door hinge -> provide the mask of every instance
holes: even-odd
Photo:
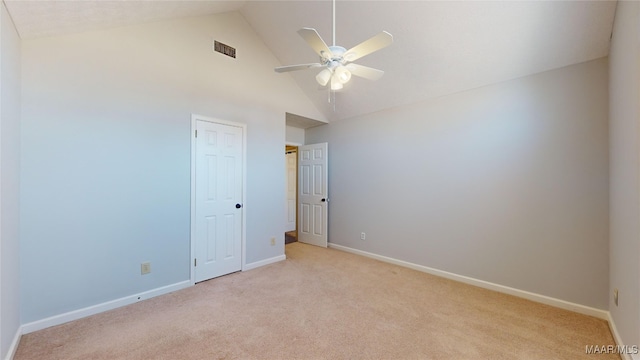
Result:
[[[194,267],[198,266],[197,265],[197,258],[194,258]]]
[[[197,139],[197,128],[195,131],[195,136]]]

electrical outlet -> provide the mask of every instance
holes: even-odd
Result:
[[[365,240],[366,238],[366,234],[365,232],[361,232],[360,237],[361,240]]]
[[[614,303],[617,307],[618,305],[618,297],[619,299],[618,289],[614,289],[613,293]]]
[[[150,262],[145,262],[141,264],[141,275],[149,274],[151,271],[151,267]]]
[[[270,241],[271,242],[271,246],[275,246],[276,245],[276,241],[275,237],[272,237]]]

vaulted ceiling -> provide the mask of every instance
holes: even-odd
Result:
[[[336,43],[348,49],[384,30],[395,36],[391,46],[358,60],[359,64],[385,70],[385,75],[375,83],[355,77],[340,91],[333,96],[314,81],[318,68],[280,75],[293,77],[303,91],[330,120],[352,117],[471,89],[482,86],[607,56],[616,6],[616,1],[388,1],[338,0],[336,6]],[[332,4],[330,0],[316,1],[303,0],[293,1],[128,1],[40,1],[4,0],[20,34],[23,39],[108,28],[151,21],[232,11],[239,11],[283,65],[318,62],[318,57],[295,31],[303,27],[315,28],[328,44],[332,46]]]

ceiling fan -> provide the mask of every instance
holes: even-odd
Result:
[[[275,71],[279,73],[300,70],[319,68],[325,68],[317,74],[316,79],[321,86],[325,86],[330,82],[330,90],[335,91],[340,90],[350,80],[352,75],[364,78],[370,80],[377,80],[383,76],[384,71],[356,64],[351,62],[381,49],[389,45],[393,42],[393,36],[389,33],[384,31],[363,42],[348,50],[341,46],[335,45],[335,0],[333,0],[333,45],[328,47],[316,30],[312,28],[303,28],[296,31],[320,57],[320,62],[276,67]]]

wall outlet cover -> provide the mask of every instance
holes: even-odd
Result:
[[[141,275],[149,274],[151,271],[151,267],[150,262],[145,262],[141,264]]]

